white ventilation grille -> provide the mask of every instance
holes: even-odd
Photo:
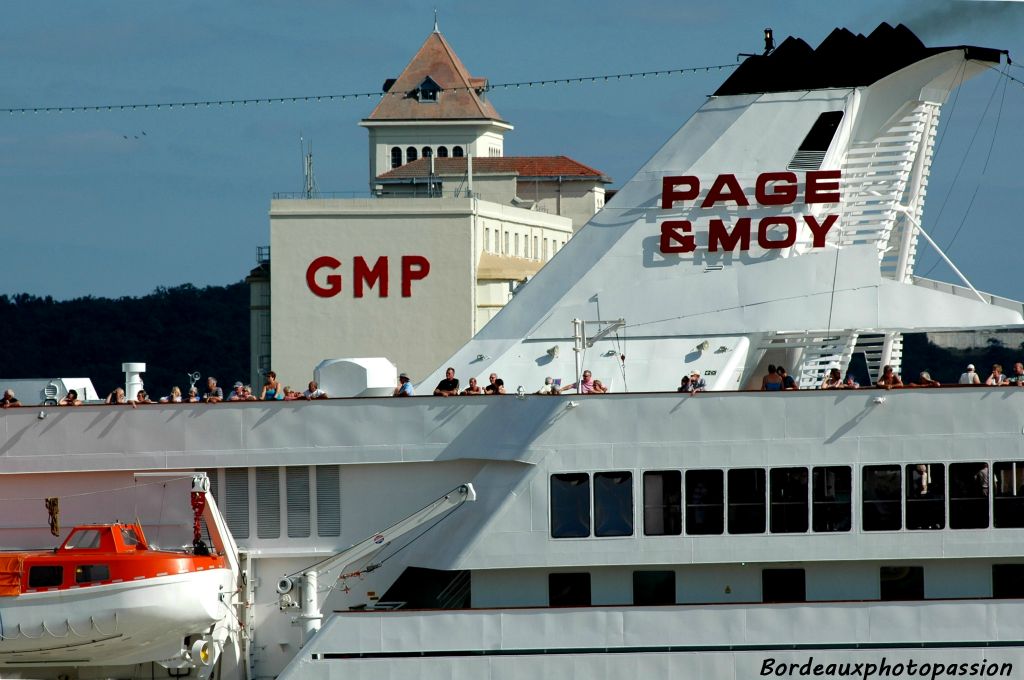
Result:
[[[279,469],[275,467],[265,468],[255,468],[256,486],[257,538],[280,538],[280,500]]]
[[[225,471],[225,517],[229,530],[236,539],[248,539],[250,530],[249,521],[249,480],[247,468],[229,468]]]
[[[321,466],[316,466],[317,512],[318,535],[324,537],[341,536],[340,469],[337,465]]]
[[[310,526],[311,520],[309,470],[306,466],[288,466],[286,470],[287,534],[289,538],[302,538],[310,536]]]

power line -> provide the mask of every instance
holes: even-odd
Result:
[[[388,96],[408,97],[411,93],[390,91],[386,93],[378,92],[359,92],[336,94],[304,95],[279,97],[262,97],[238,99],[219,99],[184,101],[143,102],[95,105],[38,106],[0,108],[1,114],[106,112],[136,110],[212,107],[302,103],[381,98]],[[627,79],[689,74],[735,68],[737,64],[722,64],[705,66],[563,78],[510,82],[491,84],[478,88],[470,87],[442,88],[437,92],[456,92],[473,90],[479,92],[537,86],[597,83]]]

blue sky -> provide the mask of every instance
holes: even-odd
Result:
[[[720,0],[714,3],[671,0],[537,2],[528,0],[509,5],[449,0],[364,3],[315,0],[198,2],[9,0],[0,27],[0,108],[267,97],[378,91],[385,78],[397,76],[431,30],[436,5],[442,31],[472,73],[493,83],[733,63],[738,52],[758,52],[763,28],[771,25],[779,40],[793,34],[816,46],[836,25],[867,34],[881,21],[905,23],[929,45],[976,44],[1007,49],[1024,64],[1024,2],[960,2]],[[242,279],[255,263],[256,247],[269,243],[268,207],[272,193],[303,188],[299,134],[312,141],[318,185],[322,191],[367,191],[367,134],[357,123],[373,109],[375,98],[354,101],[93,113],[0,115],[0,229],[3,235],[0,294],[24,292],[57,297],[143,295],[158,286],[226,284]],[[975,203],[949,253],[978,288],[1024,300],[1024,279],[1018,272],[1024,225],[1018,200],[1024,192],[1024,87],[991,73],[967,83],[946,109],[923,223],[942,246],[950,242],[973,197]],[[605,172],[620,185],[693,113],[726,76],[721,72],[600,84],[497,90],[490,96],[497,110],[517,128],[506,137],[506,155],[565,154]],[[936,258],[925,252],[917,273],[926,273]],[[944,265],[930,276],[954,280]],[[1008,73],[1024,81],[1024,68],[1013,67]]]

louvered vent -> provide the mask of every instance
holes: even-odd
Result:
[[[842,110],[821,113],[804,139],[787,168],[791,170],[819,170],[838,128],[843,116]]]
[[[256,482],[257,538],[280,538],[280,502],[279,469],[275,467],[255,469]]]
[[[225,480],[224,513],[229,530],[236,539],[249,539],[249,481],[247,468],[229,468],[224,470]]]
[[[309,537],[311,517],[310,510],[310,495],[309,472],[307,466],[288,466],[286,470],[287,534],[291,538]]]
[[[336,465],[321,466],[316,466],[317,510],[318,535],[326,537],[335,536],[340,536],[341,530],[340,481],[340,468]]]

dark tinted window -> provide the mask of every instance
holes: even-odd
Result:
[[[594,510],[595,520],[594,531],[596,537],[633,535],[633,510],[632,473],[624,472],[603,472],[594,474]]]
[[[902,525],[901,494],[901,483],[900,466],[864,466],[863,471],[863,528],[868,531],[879,530],[899,530]]]
[[[58,587],[62,585],[63,579],[63,566],[32,566],[29,571],[29,588],[41,588]]]
[[[681,501],[681,473],[677,471],[658,471],[656,472],[644,472],[643,477],[644,526],[644,535],[679,535],[681,531],[682,514]]]
[[[591,602],[591,583],[590,574],[585,572],[573,573],[549,573],[549,604],[554,607],[559,606],[567,607],[580,606],[589,606]]]
[[[464,157],[464,152],[462,146],[454,146],[452,153],[453,157],[458,158]]]
[[[1024,564],[997,564],[992,566],[993,598],[1024,598]]]
[[[686,474],[686,533],[696,535],[724,533],[723,474],[721,470],[688,470]]]
[[[633,604],[638,605],[668,605],[676,603],[675,575],[674,571],[634,571],[633,576]]]
[[[433,151],[431,147],[426,146],[422,148],[422,158],[429,158],[433,156]]]
[[[766,498],[765,471],[761,469],[730,469],[728,473],[728,529],[731,534],[763,533],[765,529],[766,509],[765,504]]]
[[[770,512],[770,529],[772,533],[806,532],[809,526],[808,513],[808,472],[806,468],[779,468],[770,470],[771,501]]]
[[[989,524],[988,504],[989,500],[989,468],[987,463],[959,463],[950,465],[950,497],[949,501],[950,527],[956,529],[988,528]]]
[[[813,531],[818,532],[833,532],[850,531],[852,524],[852,470],[846,466],[834,466],[832,467],[813,467]]]
[[[402,150],[398,147],[393,147],[391,150],[391,168],[396,168],[402,165]]]
[[[437,152],[438,158],[447,158],[449,155],[448,147],[444,146],[439,146]]]
[[[994,476],[993,481],[994,496],[993,501],[993,522],[995,527],[1002,528],[1024,528],[1024,462],[996,462],[993,467]]]
[[[75,579],[76,583],[86,583],[109,580],[110,578],[108,565],[102,564],[97,565],[79,565],[75,571]]]
[[[945,489],[944,468],[943,464],[912,464],[905,467],[906,511],[906,528],[913,530],[931,530],[945,528]]]
[[[805,578],[805,573],[803,569],[762,569],[762,600],[767,603],[796,602],[806,601]]]
[[[908,567],[880,567],[880,596],[882,600],[924,600],[924,588],[923,567],[910,566]]]
[[[409,163],[417,160],[418,156],[418,152],[416,147],[410,146],[406,150],[406,162]]]
[[[586,473],[569,473],[551,475],[551,535],[556,538],[585,537],[590,535],[590,500],[589,477]]]

